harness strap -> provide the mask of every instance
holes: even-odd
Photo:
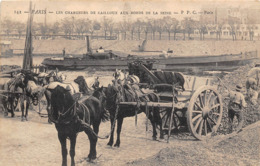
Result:
[[[90,112],[87,106],[83,103],[79,103],[80,107],[81,106],[83,110],[83,122],[86,122],[85,115],[86,115],[86,111],[87,111],[88,117],[88,122],[90,125],[90,115],[91,117]]]

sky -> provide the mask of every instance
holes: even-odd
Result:
[[[45,10],[46,12],[46,16],[47,24],[62,20],[68,17],[81,18],[86,18],[100,20],[104,17],[113,18],[116,22],[125,19],[134,20],[138,18],[161,18],[165,16],[171,16],[180,19],[187,17],[199,18],[198,12],[201,12],[202,7],[231,7],[239,7],[239,6],[244,8],[249,7],[260,7],[260,0],[251,1],[237,0],[231,2],[222,0],[206,1],[202,1],[168,0],[145,0],[141,1],[127,0],[116,0],[112,1],[106,0],[100,1],[102,0],[95,1],[91,0],[71,1],[47,0],[33,0],[33,6],[35,6],[35,10],[34,21],[39,22],[44,22],[45,18]],[[8,18],[14,21],[26,22],[29,14],[25,12],[29,10],[29,1],[2,0],[1,5],[1,20]],[[207,14],[212,14],[209,10]],[[82,12],[76,14],[72,12]],[[134,11],[136,13],[129,13]],[[122,13],[123,11],[128,13]]]

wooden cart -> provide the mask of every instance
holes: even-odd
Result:
[[[218,93],[217,86],[213,86],[213,79],[204,77],[189,76],[179,73],[184,81],[181,87],[176,80],[169,84],[169,78],[166,82],[163,76],[166,72],[157,73],[155,72],[151,72],[142,66],[151,79],[153,83],[152,88],[156,94],[160,97],[160,102],[147,102],[139,103],[143,106],[154,107],[160,108],[161,115],[163,128],[168,130],[168,137],[170,136],[172,129],[179,129],[182,125],[187,125],[190,131],[194,137],[200,140],[210,137],[216,132],[221,122],[223,110],[223,105],[220,93]],[[120,105],[137,105],[137,102],[120,102]],[[172,76],[175,73],[171,72]],[[161,78],[157,77],[159,74]]]

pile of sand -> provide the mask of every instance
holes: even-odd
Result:
[[[126,163],[129,165],[141,165],[145,166],[147,165],[151,166],[164,165],[255,165],[259,164],[259,138],[260,122],[256,123],[238,134],[231,137],[227,136],[220,141],[217,140],[221,138],[216,138],[210,142],[204,142],[194,143],[190,146],[180,146],[164,148],[160,152],[153,156],[146,159],[141,159]]]
[[[241,83],[243,87],[242,92],[245,97],[247,103],[247,107],[244,110],[244,127],[257,121],[260,120],[260,115],[259,108],[260,100],[257,101],[259,102],[255,105],[251,102],[247,96],[246,87],[247,74],[249,71],[255,65],[251,64],[253,65],[249,65],[243,66],[232,72],[226,75],[222,78],[222,80],[225,85],[232,90],[235,90],[236,85],[240,83]],[[222,134],[226,134],[230,132],[230,125],[228,117],[228,109],[227,111],[229,99],[225,100],[224,97],[228,95],[226,88],[222,85],[219,90],[220,94],[222,94],[222,95],[224,102],[223,117],[218,131]]]

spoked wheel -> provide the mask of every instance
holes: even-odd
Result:
[[[195,91],[195,92],[191,98],[190,101],[187,113],[187,120],[188,126],[190,130],[194,137],[200,140],[202,140],[208,137],[211,137],[212,134],[216,132],[221,122],[223,110],[223,106],[221,97],[220,95],[214,87],[208,86],[203,86]]]
[[[171,108],[169,109],[164,109],[164,110],[160,112],[162,119],[162,126],[163,130],[168,130],[170,126],[170,118],[172,109]],[[171,128],[172,130],[176,130],[178,131],[181,125],[182,124],[181,119],[177,111],[174,111],[172,115],[173,116],[172,119]]]
[[[38,102],[38,105],[35,107],[39,107],[35,109],[39,111],[36,112],[42,117],[47,117],[48,116],[47,111],[47,107],[46,109],[47,105],[47,102],[45,96],[42,97],[41,96]]]

